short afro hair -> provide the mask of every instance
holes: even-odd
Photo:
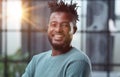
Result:
[[[73,5],[72,0],[71,1],[71,3],[69,4],[66,3],[61,0],[59,1],[61,2],[57,2],[56,0],[54,1],[48,2],[48,3],[51,13],[56,12],[64,12],[72,14],[73,21],[74,19],[76,23],[76,21],[80,19],[78,19],[77,8],[78,8],[77,3],[74,3]]]

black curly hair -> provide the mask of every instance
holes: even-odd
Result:
[[[54,1],[48,2],[48,3],[51,13],[56,12],[63,12],[70,13],[72,17],[75,22],[78,20],[77,7],[78,9],[77,3],[74,3],[73,5],[72,0],[71,1],[71,3],[69,4],[66,3],[61,0],[59,2],[56,0]]]

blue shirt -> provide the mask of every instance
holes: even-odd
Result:
[[[91,77],[91,66],[90,62],[88,58],[83,52],[76,49],[77,48],[72,48],[70,51],[64,54],[63,54],[56,56],[51,56],[52,52],[51,50],[48,51],[34,56],[28,65],[26,69],[24,75],[23,73],[22,77]]]

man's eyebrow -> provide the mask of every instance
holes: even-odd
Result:
[[[49,21],[49,23],[56,23],[56,21]]]
[[[66,21],[64,22],[61,23],[71,23]]]

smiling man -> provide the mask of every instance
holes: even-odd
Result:
[[[49,5],[51,12],[51,13],[48,25],[48,38],[51,44],[52,48],[51,50],[45,52],[34,56],[28,65],[25,71],[25,72],[22,77],[90,77],[91,75],[91,65],[89,60],[86,54],[81,51],[77,50],[76,48],[71,46],[71,42],[74,34],[75,34],[76,30],[77,30],[76,23],[78,19],[77,11],[76,6],[76,4],[68,4],[64,3],[62,0],[59,2],[50,2]]]
[[[63,12],[55,12],[51,14],[49,23],[48,28],[48,37],[51,44],[53,48],[53,50],[52,48],[53,52],[52,55],[55,56],[53,55],[58,55],[68,52],[68,50],[72,49],[71,48],[70,43],[72,39],[73,32],[71,32],[71,28],[73,28],[72,21],[70,17],[68,16],[71,16],[67,13]]]

